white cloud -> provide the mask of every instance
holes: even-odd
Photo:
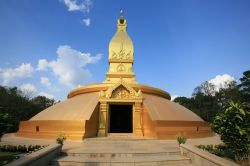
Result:
[[[39,95],[40,96],[44,96],[50,99],[54,99],[55,98],[54,95],[44,92],[40,92]]]
[[[45,59],[40,59],[38,63],[38,65],[37,70],[38,70],[42,71],[47,70],[48,64],[47,60]]]
[[[220,88],[227,88],[229,83],[232,83],[230,82],[235,81],[235,78],[229,75],[230,74],[225,74],[223,75],[218,75],[214,78],[208,81],[210,83],[214,85],[215,86],[215,90],[218,91],[219,91]]]
[[[45,77],[41,77],[40,79],[40,83],[43,85],[44,85],[49,88],[52,88],[52,85],[49,79],[50,78]]]
[[[80,22],[86,26],[90,26],[91,21],[90,18],[86,18],[88,19],[84,19]]]
[[[57,54],[58,56],[56,60],[53,60],[49,62],[47,60],[43,60],[47,62],[46,67],[51,69],[56,76],[58,77],[60,82],[65,85],[71,88],[80,84],[85,83],[91,77],[91,73],[89,71],[85,66],[88,64],[92,64],[98,62],[101,58],[101,54],[97,54],[96,56],[92,56],[88,53],[84,53],[71,48],[71,47],[67,45],[62,45],[64,46],[59,46],[57,50]]]
[[[171,97],[171,101],[172,101],[176,98],[180,96],[178,95],[174,95],[172,96]]]
[[[64,4],[68,7],[68,11],[80,11],[85,13],[89,13],[91,5],[92,5],[92,1],[90,0],[64,0]]]
[[[18,88],[25,93],[32,94],[33,94],[37,91],[35,86],[33,84],[29,83],[25,84],[23,84]]]
[[[54,91],[58,91],[58,88],[50,82],[50,79],[46,77],[41,77],[40,79],[40,83],[48,88],[49,90]]]
[[[79,11],[85,13],[85,17],[90,11],[90,7],[92,6],[93,2],[93,0],[63,0],[64,4],[67,6],[68,10],[68,11],[72,12],[70,11]],[[87,19],[82,19],[81,22],[83,24],[86,26],[90,26],[91,21],[90,18],[85,18]]]
[[[30,77],[31,75],[34,71],[34,70],[30,63],[22,63],[19,67],[15,68],[12,68],[0,69],[0,78],[1,80],[3,85],[8,85],[9,83],[10,82],[15,79],[20,78]]]

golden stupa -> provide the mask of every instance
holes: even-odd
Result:
[[[22,121],[19,126],[19,130],[16,135],[21,137],[42,138],[56,138],[59,133],[65,133],[69,139],[81,140],[88,137],[102,137],[119,134],[143,137],[149,137],[157,139],[175,139],[177,134],[184,133],[188,138],[203,137],[211,136],[212,134],[209,124],[205,122],[198,116],[194,113],[186,108],[176,103],[170,101],[170,94],[160,89],[137,83],[135,77],[135,73],[133,72],[134,52],[133,44],[127,32],[127,24],[122,12],[117,24],[117,31],[110,42],[109,47],[109,70],[106,75],[106,79],[103,83],[81,86],[71,91],[68,95],[67,100],[54,105],[42,111],[27,121]]]

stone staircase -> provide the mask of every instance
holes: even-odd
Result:
[[[163,166],[167,165],[172,166],[194,166],[189,158],[181,156],[182,155],[167,155],[163,153],[159,154],[151,153],[153,154],[85,154],[81,154],[77,153],[79,154],[67,154],[67,156],[61,156],[51,161],[51,166],[116,166],[120,165],[127,166]]]
[[[157,140],[133,140],[129,139],[129,141],[123,138],[120,140],[111,138],[107,140],[103,139],[93,139],[84,141],[82,145],[74,148],[64,149],[62,155],[58,157],[51,161],[51,166],[166,166],[195,166],[191,163],[191,159],[183,156],[181,156],[178,146],[167,145]]]

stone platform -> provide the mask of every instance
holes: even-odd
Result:
[[[86,139],[82,141],[66,141],[63,147],[61,155],[51,161],[49,165],[54,166],[121,166],[119,165],[128,166],[157,166],[161,165],[178,166],[194,166],[190,158],[181,155],[179,146],[175,140],[158,140],[142,137],[137,137],[122,135],[114,135],[112,134],[107,137],[91,138]],[[4,136],[1,143],[6,144],[39,144],[43,145],[55,143],[55,140],[37,139],[33,139],[17,137],[13,134],[9,134]],[[198,139],[188,139],[187,144],[191,145],[206,144],[217,144],[221,142],[218,136],[213,136],[215,137],[210,137]]]
[[[146,138],[127,137],[119,136],[109,136],[111,137],[97,138],[90,138],[83,141],[80,146],[77,145],[73,147],[65,146],[63,150],[63,155],[55,159],[51,163],[51,165],[56,166],[60,165],[65,166],[71,165],[72,166],[94,166],[116,166],[120,165],[127,166],[135,166],[139,165],[144,166],[150,165],[151,166],[166,165],[179,166],[193,166],[191,159],[180,155],[180,151],[178,146],[175,140],[166,142],[166,141],[155,140]]]

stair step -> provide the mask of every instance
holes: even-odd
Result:
[[[112,136],[108,135],[110,136],[104,137],[91,138],[87,138],[83,141],[90,142],[99,142],[106,141],[104,142],[111,141],[109,142],[118,141],[142,141],[153,140],[155,139],[145,137],[141,138],[142,137],[125,136],[119,135],[115,136],[117,135],[110,135]]]
[[[54,163],[49,166],[197,166],[193,164],[171,164],[155,162],[150,162],[152,163],[72,163],[74,164],[70,163]]]
[[[73,166],[88,165],[86,164],[93,165],[97,165],[99,166],[100,164],[104,165],[108,165],[113,164],[113,165],[117,164],[121,164],[148,165],[153,165],[180,164],[190,164],[191,160],[188,158],[183,156],[177,155],[173,155],[169,156],[152,156],[148,157],[142,156],[122,157],[97,157],[77,156],[62,156],[53,160],[52,159],[51,165],[55,166],[56,165],[64,166],[69,165]]]
[[[180,151],[171,151],[167,152],[163,152],[147,153],[85,153],[75,152],[77,153],[72,152],[68,153],[64,152],[64,155],[67,156],[73,156],[78,157],[76,156],[89,157],[99,157],[104,158],[104,157],[108,158],[113,157],[111,158],[117,157],[115,158],[121,157],[119,158],[126,157],[131,157],[142,156],[146,157],[155,156],[165,156],[176,155],[180,155]]]

